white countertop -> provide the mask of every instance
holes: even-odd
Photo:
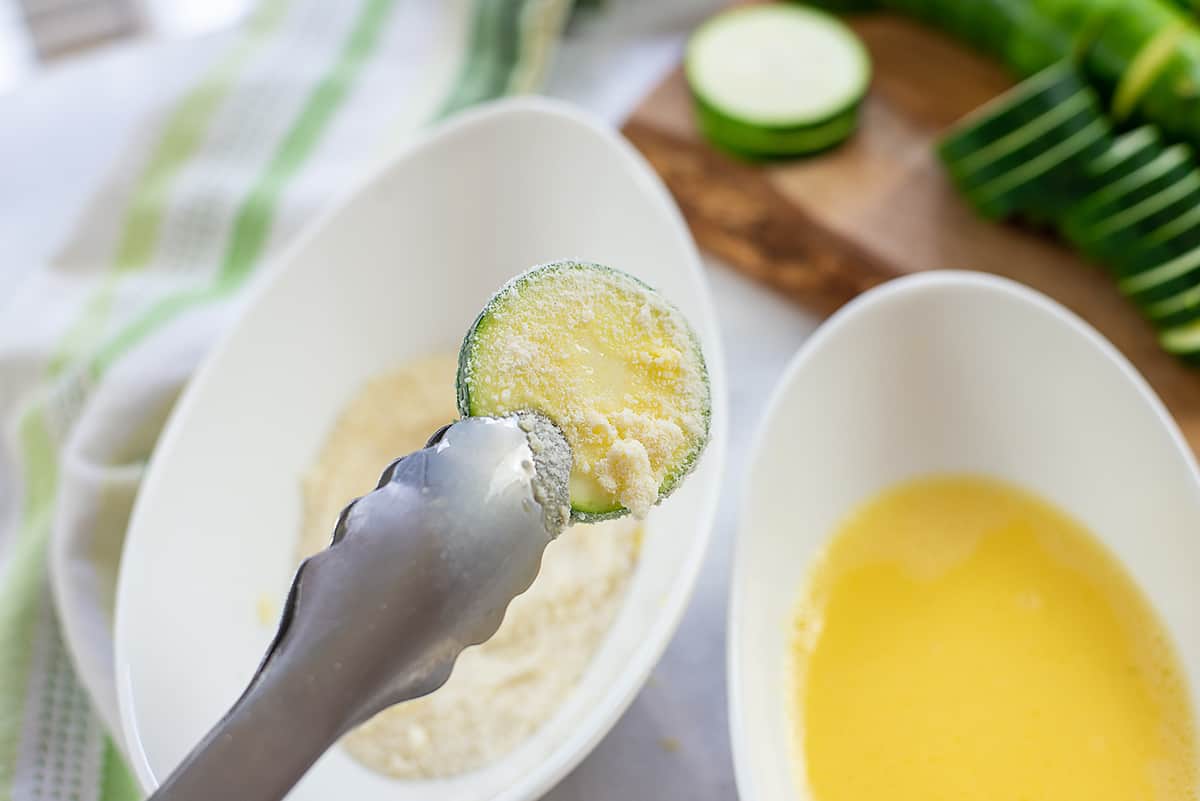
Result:
[[[593,801],[653,798],[657,801],[728,801],[736,796],[728,741],[725,684],[725,640],[727,593],[739,493],[749,443],[767,399],[786,362],[815,326],[817,319],[709,259],[710,274],[723,335],[730,387],[731,436],[725,489],[708,558],[692,602],[678,632],[645,689],[614,729],[583,764],[546,797],[555,801]],[[0,98],[0,241],[5,243],[5,257],[0,263],[0,298],[7,297],[29,272],[50,259],[122,147],[148,112],[179,93],[203,65],[203,40],[117,45],[66,64]],[[683,15],[633,9],[632,0],[616,0],[614,13],[603,24],[572,32],[561,51],[547,93],[576,103],[617,124],[680,55],[683,29],[702,16],[704,3]]]

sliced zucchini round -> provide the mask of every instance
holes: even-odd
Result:
[[[1195,169],[1190,149],[1185,145],[1176,145],[1166,149],[1154,160],[1083,199],[1063,217],[1062,231],[1073,242],[1080,243],[1088,241],[1088,232],[1103,219],[1116,214],[1167,189]]]
[[[1136,202],[1088,227],[1079,239],[1080,246],[1085,254],[1104,262],[1114,261],[1119,258],[1119,254],[1136,247],[1148,234],[1200,204],[1200,172],[1193,170],[1178,181],[1159,192]]]
[[[1200,319],[1200,283],[1173,294],[1168,298],[1148,304],[1142,307],[1146,317],[1157,327],[1167,329],[1182,325]]]
[[[816,9],[789,4],[771,3],[735,9],[715,16],[695,31],[688,44],[684,70],[693,96],[696,118],[703,133],[717,145],[739,154],[759,158],[798,156],[826,149],[844,141],[856,128],[858,109],[869,85],[871,70],[869,54],[856,35],[837,18]]]
[[[1016,130],[1072,98],[1086,88],[1086,84],[1070,64],[1064,62],[1045,69],[975,110],[956,123],[938,146],[939,155],[947,165],[966,159],[982,148]]]
[[[1068,175],[1077,173],[1079,164],[1097,156],[1111,145],[1111,128],[1106,119],[1098,117],[1081,130],[1056,143],[1049,143],[1045,150],[1019,167],[1003,174],[966,194],[980,213],[990,217],[1002,217],[1019,211],[1023,211],[1044,216],[1057,210],[1060,194],[1059,187]]]
[[[1190,250],[1150,268],[1124,278],[1119,281],[1118,286],[1121,292],[1143,306],[1151,306],[1179,294],[1200,283],[1200,245]]]
[[[1083,180],[1087,182],[1092,191],[1116,181],[1151,162],[1161,154],[1165,146],[1157,128],[1151,125],[1145,125],[1121,135],[1112,141],[1112,146],[1084,166]]]
[[[628,274],[592,263],[565,261],[539,266],[511,280],[495,294],[475,320],[461,347],[457,383],[459,412],[465,416],[498,416],[520,411],[539,411],[560,427],[572,449],[573,467],[570,482],[572,517],[591,522],[632,512],[639,516],[672,491],[695,464],[708,439],[711,402],[707,370],[698,341],[683,315],[657,292]]]
[[[1084,128],[1098,117],[1099,110],[1090,91],[1081,90],[1070,98],[1015,130],[990,142],[962,159],[948,162],[947,168],[955,182],[965,190],[978,186],[1004,173],[1017,168],[1046,149],[1048,143],[1060,141]]]
[[[1162,332],[1159,337],[1159,341],[1164,350],[1190,364],[1195,365],[1200,365],[1200,319],[1192,322],[1173,327]]]
[[[1085,190],[1079,185],[1084,165],[1112,147],[1111,130],[1097,97],[1070,63],[1062,62],[1046,68],[959,122],[939,146],[939,154],[955,184],[985,216],[1004,216],[1018,211],[1035,220],[1054,219],[1064,205]]]
[[[955,174],[969,175],[978,168],[994,162],[997,158],[1046,134],[1053,126],[1065,121],[1088,105],[1086,91],[1082,88],[1063,100],[1049,105],[1044,109],[1034,113],[1015,127],[1002,131],[997,130],[997,134],[991,140],[978,139],[980,146],[960,157],[948,160],[948,165]]]
[[[1195,250],[1200,247],[1200,231],[1193,230],[1163,243],[1150,244],[1144,239],[1128,252],[1115,254],[1106,265],[1121,284],[1140,278],[1147,291],[1137,290],[1138,284],[1133,284],[1133,289],[1123,290],[1126,294],[1139,299],[1160,299],[1175,290],[1152,286],[1164,273],[1159,269],[1184,261]]]
[[[1113,254],[1110,265],[1118,276],[1124,279],[1131,279],[1182,257],[1200,246],[1200,203],[1142,237],[1128,252]]]
[[[1200,243],[1200,204],[1148,234],[1143,244],[1145,248],[1150,249],[1161,247],[1169,248],[1176,255]]]
[[[1109,148],[1083,166],[1080,175],[1071,177],[1069,184],[1075,202],[1119,180],[1152,161],[1162,153],[1165,147],[1156,127],[1145,125],[1117,137]]]

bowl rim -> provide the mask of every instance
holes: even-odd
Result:
[[[470,108],[416,134],[373,163],[318,214],[291,241],[259,268],[238,300],[234,319],[220,332],[181,392],[156,443],[130,515],[122,550],[114,610],[113,658],[120,725],[119,743],[142,791],[152,792],[161,781],[152,770],[138,725],[127,644],[131,635],[128,609],[136,601],[125,566],[140,539],[150,499],[156,494],[162,473],[154,454],[171,452],[200,393],[237,337],[243,321],[286,276],[287,268],[329,221],[389,172],[440,143],[472,130],[492,126],[514,117],[538,118],[597,139],[618,156],[634,185],[662,210],[664,220],[683,252],[686,272],[696,290],[699,309],[707,332],[706,357],[713,403],[709,443],[701,457],[719,484],[724,481],[728,395],[721,333],[710,286],[697,246],[675,201],[647,160],[615,129],[594,115],[562,101],[536,95],[496,100]],[[583,760],[615,724],[641,690],[672,639],[692,598],[715,528],[720,492],[707,493],[696,507],[696,529],[685,559],[677,563],[675,578],[643,640],[608,687],[604,702],[593,708],[577,730],[522,779],[494,796],[494,801],[524,801],[542,796]]]
[[[1105,357],[1110,365],[1133,387],[1159,420],[1186,466],[1194,487],[1200,495],[1200,472],[1195,455],[1166,406],[1132,362],[1094,327],[1062,304],[1039,291],[1011,279],[986,273],[963,270],[931,270],[897,277],[856,296],[830,316],[797,350],[783,371],[770,396],[753,435],[746,470],[752,473],[767,445],[772,421],[784,412],[787,395],[815,355],[833,338],[860,316],[905,297],[947,289],[968,289],[1017,301],[1046,314],[1075,334],[1080,336]],[[739,663],[742,621],[746,594],[749,532],[747,523],[755,489],[751,482],[745,482],[738,501],[739,516],[729,590],[726,651],[727,708],[735,781],[740,797],[749,801],[763,801],[757,787],[757,775],[750,758],[751,746],[743,699],[743,672]]]

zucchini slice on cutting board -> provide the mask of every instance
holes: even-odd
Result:
[[[1064,63],[1051,66],[980,108],[955,126],[939,145],[939,154],[952,180],[982,215],[998,217],[1018,213],[1037,219],[1053,217],[1063,205],[1086,189],[1079,183],[1084,166],[1112,148],[1111,128],[1096,96],[1072,65]]]
[[[1070,206],[1076,204],[1084,198],[1106,186],[1113,184],[1157,158],[1167,148],[1157,130],[1152,126],[1142,126],[1117,137],[1108,148],[1091,160],[1082,164],[1079,174],[1068,177],[1064,183],[1065,194],[1064,198]],[[1067,212],[1069,207],[1064,205],[1059,214]]]
[[[849,137],[857,126],[858,109],[870,83],[871,68],[869,55],[857,36],[837,18],[816,9],[792,4],[774,3],[739,8],[719,14],[699,27],[688,42],[684,69],[693,96],[696,119],[703,133],[716,145],[740,155],[757,159],[805,155],[832,147]]]
[[[1164,331],[1159,338],[1160,343],[1164,350],[1190,364],[1200,365],[1200,320],[1193,321]]]
[[[1120,290],[1137,302],[1144,303],[1163,299],[1193,284],[1199,275],[1197,268],[1200,264],[1200,202],[1195,206],[1141,238],[1130,252],[1122,254],[1116,263]]]
[[[1200,283],[1200,241],[1198,244],[1176,256],[1147,269],[1134,273],[1120,280],[1118,286],[1121,292],[1143,307],[1153,306],[1183,292]]]
[[[1144,313],[1151,323],[1160,328],[1165,332],[1200,320],[1200,282],[1181,290],[1161,300],[1145,304],[1142,307]]]
[[[475,320],[461,347],[457,383],[459,412],[464,416],[500,416],[520,411],[538,411],[562,429],[574,456],[570,490],[573,519],[590,521],[632,513],[639,516],[668,494],[694,466],[709,436],[710,394],[708,375],[699,342],[682,313],[651,288],[626,273],[593,263],[566,261],[539,266],[511,280],[494,295]]]
[[[1150,162],[1082,199],[1062,216],[1062,229],[1067,238],[1081,246],[1090,240],[1092,231],[1106,219],[1118,215],[1168,189],[1195,171],[1195,165],[1190,148],[1185,145],[1175,145],[1166,149]]]
[[[960,120],[942,140],[938,148],[939,155],[947,166],[969,159],[979,150],[1013,132],[1055,108],[1087,88],[1087,84],[1070,64],[1063,63],[1049,67],[978,108]]]
[[[1134,249],[1154,231],[1200,205],[1200,172],[1194,169],[1169,185],[1141,199],[1128,202],[1124,207],[1086,227],[1080,234],[1077,241],[1082,251],[1089,256],[1106,263],[1118,263],[1122,254]]]
[[[1079,130],[1062,140],[1044,143],[1044,149],[1019,166],[967,192],[968,197],[982,215],[993,217],[1002,217],[1017,213],[1024,213],[1037,218],[1043,218],[1054,213],[1062,204],[1063,186],[1069,183],[1069,178],[1078,172],[1079,164],[1097,156],[1111,144],[1111,127],[1103,117],[1097,116]]]
[[[1200,39],[1193,20],[1164,4],[1101,0],[1028,2],[997,0],[943,5],[942,0],[897,0],[901,10],[919,14],[1003,57],[1012,67],[1019,64],[1003,42],[1026,28],[1034,33],[1029,42],[1054,45],[1049,49],[1029,48],[1020,64],[1035,64],[1044,54],[1059,51],[1027,79],[964,118],[943,138],[938,151],[949,178],[982,216],[1016,217],[1053,227],[1080,252],[1105,265],[1124,294],[1160,332],[1160,342],[1167,351],[1200,366],[1200,168],[1194,147],[1200,118]],[[1153,121],[1118,134],[1113,130],[1130,120]],[[1004,33],[1004,37],[978,42],[979,32]],[[1023,25],[1037,17],[1044,25]]]

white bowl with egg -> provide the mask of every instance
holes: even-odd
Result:
[[[731,727],[738,786],[744,801],[820,801],[807,792],[789,671],[798,601],[814,560],[847,513],[882,490],[912,477],[943,473],[986,474],[1035,492],[1082,523],[1117,557],[1159,614],[1193,688],[1200,680],[1200,480],[1192,453],[1159,399],[1123,356],[1084,322],[1054,302],[1013,282],[973,273],[935,272],[894,281],[865,294],[834,316],[804,346],[788,368],[758,433],[743,503],[732,590],[728,644]]]
[[[588,753],[632,700],[668,642],[686,606],[709,538],[722,471],[725,391],[715,318],[694,243],[663,185],[631,147],[611,130],[556,102],[522,98],[464,113],[408,146],[357,187],[263,275],[246,300],[244,312],[191,381],[158,445],[132,518],[119,582],[116,630],[116,668],[123,733],[134,770],[145,789],[154,788],[244,689],[274,633],[257,612],[264,598],[281,600],[294,569],[301,518],[300,483],[339,412],[367,380],[429,353],[454,351],[483,303],[505,280],[533,265],[563,258],[585,259],[618,267],[656,287],[684,312],[698,333],[709,366],[714,400],[712,440],[696,472],[648,520],[635,573],[618,616],[575,689],[545,725],[514,751],[487,767],[448,779],[400,781],[372,772],[335,747],[309,773],[289,798],[323,801],[330,798],[379,799],[532,799],[542,794]]]

